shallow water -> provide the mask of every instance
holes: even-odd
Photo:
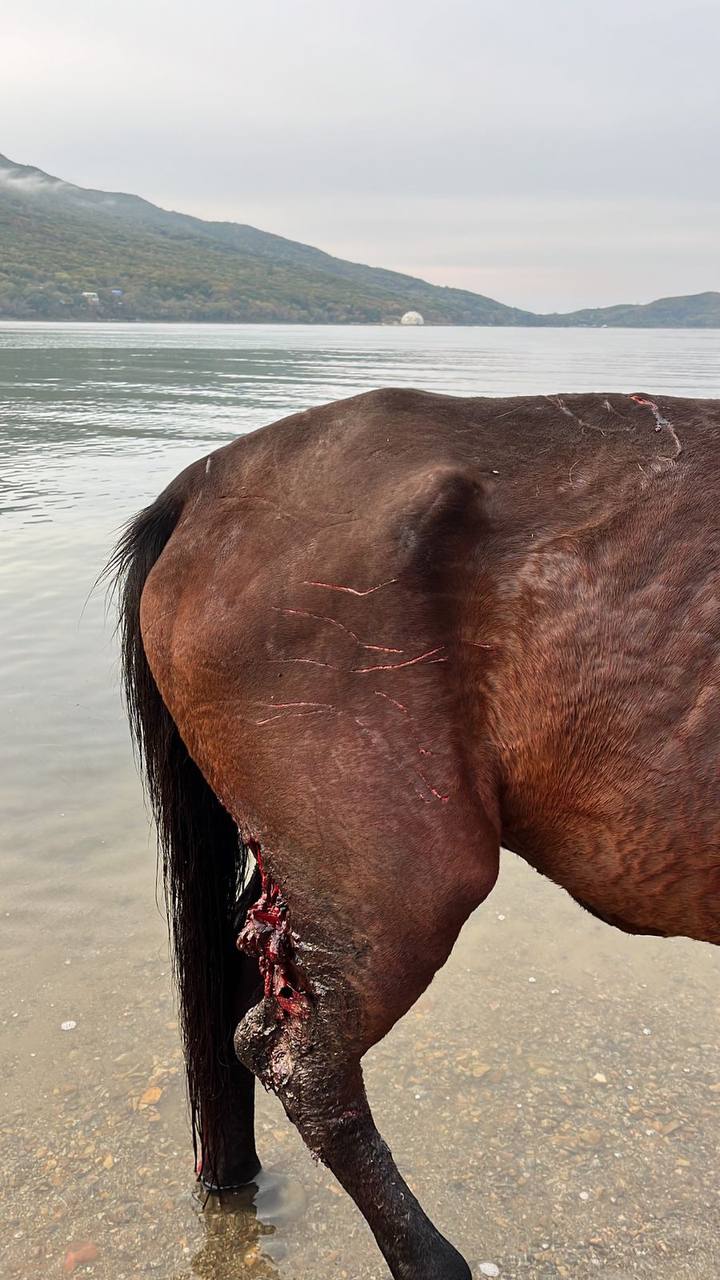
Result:
[[[0,1275],[10,1280],[59,1275],[68,1249],[92,1242],[98,1257],[75,1273],[105,1280],[277,1277],[281,1280],[379,1279],[387,1274],[363,1223],[328,1173],[312,1164],[274,1098],[259,1099],[259,1146],[267,1166],[296,1180],[279,1198],[270,1185],[260,1196],[259,1217],[242,1205],[203,1212],[194,1191],[164,920],[156,902],[154,851],[118,695],[115,645],[102,591],[91,591],[122,522],[190,461],[229,438],[299,408],[380,385],[409,385],[470,395],[596,389],[720,396],[720,333],[617,331],[51,325],[0,325],[0,506],[3,530],[0,785],[0,1083],[6,1183],[0,1211]],[[419,1004],[368,1059],[368,1087],[379,1124],[412,1186],[437,1222],[473,1263],[495,1262],[506,1278],[672,1276],[714,1280],[720,1269],[720,1081],[717,954],[696,943],[627,938],[599,924],[508,854],[498,888],[468,924],[448,965]]]

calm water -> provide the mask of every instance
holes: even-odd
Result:
[[[407,385],[468,395],[616,389],[720,397],[720,333],[685,332],[152,326],[68,326],[0,324],[1,700],[0,1126],[6,1155],[0,1242],[0,1276],[12,1278],[59,1275],[68,1248],[93,1243],[98,1257],[82,1273],[109,1280],[270,1277],[299,1280],[385,1276],[366,1229],[328,1174],[312,1165],[273,1098],[259,1100],[260,1145],[267,1166],[294,1179],[280,1196],[268,1186],[255,1209],[203,1213],[194,1198],[164,924],[156,899],[153,847],[119,701],[112,620],[94,583],[122,522],[192,459],[239,434],[300,408],[381,385]],[[409,1180],[438,1223],[475,1263],[494,1261],[506,1278],[677,1275],[712,1280],[720,1270],[718,956],[699,944],[628,939],[601,926],[507,854],[499,888],[466,928],[453,957],[426,996],[368,1061],[369,1088],[379,1122]]]

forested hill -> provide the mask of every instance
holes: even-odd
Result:
[[[693,295],[663,298],[646,304],[622,304],[603,308],[587,309],[561,315],[551,315],[543,317],[544,323],[564,326],[587,327],[698,328],[720,328],[720,292],[709,291]]]
[[[420,310],[427,323],[448,324],[513,325],[532,323],[533,316],[471,292],[434,286],[416,278],[340,260],[317,249],[240,224],[207,221],[161,209],[136,196],[81,188],[0,156],[0,317],[41,319],[116,318],[162,321],[373,323],[397,321],[406,310]],[[97,303],[82,295],[97,294]]]
[[[162,209],[137,196],[82,188],[0,155],[0,319],[113,319],[159,321],[354,323],[395,323],[406,310],[419,310],[428,324],[565,326],[720,327],[720,293],[712,292],[650,303],[580,311],[565,315],[535,315],[468,291],[435,286],[414,277],[341,260],[314,248],[242,224],[207,221]]]

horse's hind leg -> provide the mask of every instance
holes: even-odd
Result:
[[[396,1280],[470,1280],[470,1271],[460,1254],[434,1227],[400,1175],[389,1150],[375,1127],[363,1084],[360,1058],[414,1002],[448,954],[462,920],[492,886],[497,869],[497,852],[489,848],[484,871],[468,899],[468,884],[457,886],[459,900],[452,905],[440,888],[431,920],[427,916],[428,901],[417,903],[408,887],[410,912],[397,921],[398,900],[374,901],[376,936],[365,952],[348,930],[343,936],[323,919],[297,933],[283,926],[282,912],[289,911],[283,900],[272,924],[280,926],[280,943],[268,931],[267,895],[257,906],[261,924],[261,966],[266,972],[265,997],[241,1022],[234,1037],[237,1054],[280,1099],[310,1150],[330,1168],[364,1215]],[[252,923],[241,939],[245,945],[256,943],[259,932]]]
[[[297,1057],[289,1074],[282,1063],[283,1050],[277,1045],[275,1062],[267,1051],[265,1017],[257,1010],[241,1024],[236,1035],[236,1048],[246,1062],[253,1062],[258,1075],[276,1092],[311,1152],[329,1167],[365,1217],[396,1280],[470,1280],[470,1271],[460,1254],[434,1227],[400,1175],[389,1149],[375,1127],[364,1087],[359,1053],[345,1032],[326,1025],[304,1054]]]

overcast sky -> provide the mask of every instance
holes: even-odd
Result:
[[[206,217],[245,221],[357,261],[386,266],[542,311],[720,289],[720,200],[719,113],[720,0],[294,0],[3,0],[0,17],[0,152],[82,185],[133,191],[162,205]]]

